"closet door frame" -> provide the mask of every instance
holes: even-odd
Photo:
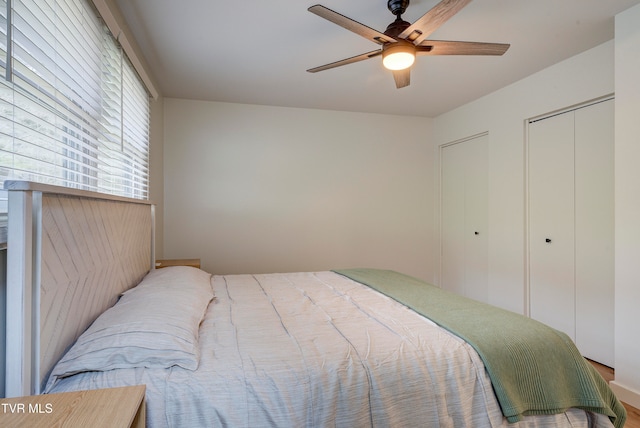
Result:
[[[459,144],[466,143],[479,138],[488,138],[489,132],[486,131],[443,144],[438,147],[439,151],[439,169],[438,173],[439,179],[439,210],[438,215],[439,245],[438,284],[443,289],[444,274],[443,270],[444,266],[444,226],[443,215],[444,207],[443,203],[444,199],[444,169],[443,165],[444,151],[449,147]],[[488,211],[484,230],[477,232],[483,234],[482,239],[488,239]],[[488,259],[485,268],[486,266],[487,283],[489,278],[488,271]],[[487,152],[487,173],[488,169],[489,158]],[[487,197],[489,192],[488,185],[488,176],[487,179]],[[488,283],[485,292],[489,293]],[[488,146],[489,142],[487,140],[487,151],[490,150]],[[487,249],[487,258],[488,256],[488,247]],[[487,294],[486,299],[489,299]]]
[[[525,119],[524,124],[524,153],[525,157],[524,162],[524,179],[525,187],[524,192],[525,196],[524,201],[525,224],[524,251],[524,284],[525,288],[524,293],[524,315],[531,317],[530,296],[531,291],[530,270],[530,245],[531,241],[530,230],[530,215],[529,184],[529,151],[530,147],[529,142],[529,128],[530,124],[541,120],[587,107],[596,104],[614,99],[614,94],[609,94],[604,96],[593,99],[567,107]]]

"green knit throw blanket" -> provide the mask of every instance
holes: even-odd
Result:
[[[605,381],[591,364],[586,361],[568,336],[539,322],[521,315],[451,293],[415,278],[392,271],[371,269],[342,269],[335,272],[375,289],[414,310],[467,342],[477,351],[484,363],[503,413],[509,422],[517,422],[525,415],[553,414],[563,412],[573,407],[607,415],[616,428],[623,427],[626,417],[626,412]]]

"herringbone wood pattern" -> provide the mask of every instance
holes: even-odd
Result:
[[[149,271],[151,264],[151,243],[152,223],[150,206],[114,201],[45,194],[42,203],[42,240],[40,334],[40,376],[41,382],[71,343],[106,309],[114,303],[121,292],[135,285]]]

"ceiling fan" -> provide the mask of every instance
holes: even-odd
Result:
[[[364,25],[321,5],[315,5],[308,8],[309,11],[382,46],[381,49],[376,50],[307,70],[313,73],[361,61],[382,55],[383,65],[392,71],[397,88],[407,87],[410,83],[410,68],[414,61],[416,55],[503,55],[507,50],[510,44],[476,42],[427,40],[425,39],[472,0],[443,0],[412,24],[403,20],[401,16],[409,5],[410,0],[388,0],[387,5],[392,14],[396,16],[395,21],[390,24],[383,33]]]

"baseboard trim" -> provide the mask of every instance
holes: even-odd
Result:
[[[617,398],[625,403],[630,405],[636,408],[640,409],[640,392],[636,391],[625,386],[613,380],[609,384]]]

